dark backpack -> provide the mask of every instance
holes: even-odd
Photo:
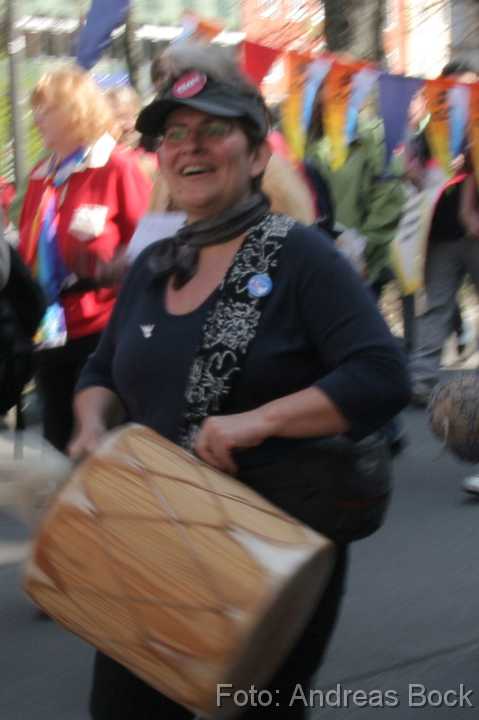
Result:
[[[46,309],[45,299],[40,286],[36,283],[15,249],[10,248],[11,264],[10,274],[7,284],[0,293],[0,414],[3,415],[17,405],[17,426],[23,425],[20,401],[23,389],[33,376],[35,367],[34,360],[34,351],[32,339]]]

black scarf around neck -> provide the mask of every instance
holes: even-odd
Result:
[[[256,193],[243,200],[227,210],[213,218],[198,221],[180,228],[174,237],[163,240],[151,255],[149,261],[150,268],[157,280],[174,272],[174,286],[177,290],[187,283],[195,274],[197,270],[200,248],[207,246],[225,243],[238,237],[263,219],[269,211],[270,205],[268,198],[262,193]]]

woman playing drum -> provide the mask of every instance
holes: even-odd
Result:
[[[252,447],[273,455],[293,439],[344,434],[357,440],[380,428],[408,402],[409,388],[404,362],[390,333],[359,278],[333,248],[329,238],[282,215],[270,214],[267,198],[257,190],[270,155],[267,142],[268,116],[261,94],[245,80],[220,48],[182,45],[176,49],[162,92],[138,117],[138,131],[160,136],[160,162],[175,204],[187,214],[188,224],[174,237],[145,249],[129,272],[110,323],[80,379],[75,401],[77,432],[69,451],[76,458],[93,451],[106,428],[106,413],[117,398],[123,403],[128,419],[151,427],[167,438],[192,450],[207,463],[235,476]],[[306,711],[303,702],[288,704],[298,682],[307,694],[333,628],[342,592],[346,561],[346,548],[339,547],[334,571],[326,591],[305,632],[269,685],[275,699],[274,707],[250,708],[242,717],[304,718]],[[109,658],[97,654],[91,709],[94,720],[114,719],[189,718],[191,713],[159,694]]]

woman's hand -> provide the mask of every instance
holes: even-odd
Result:
[[[95,451],[105,433],[108,431],[106,427],[103,423],[99,422],[90,422],[82,426],[75,432],[67,450],[69,457],[74,461],[80,461]]]
[[[73,404],[75,420],[75,429],[73,437],[68,447],[68,453],[72,460],[78,461],[90,454],[96,449],[108,429],[113,423],[118,424],[120,416],[124,411],[117,395],[109,389],[99,386],[92,386],[78,392],[75,396]]]
[[[201,426],[196,441],[194,449],[197,455],[206,462],[215,467],[234,475],[238,469],[231,452],[236,449],[256,447],[269,437],[298,438],[330,436],[347,432],[350,428],[350,422],[342,413],[338,406],[318,387],[312,386],[305,389],[277,399],[263,405],[255,410],[227,416],[214,416],[206,419]]]
[[[93,281],[99,287],[111,287],[120,283],[127,270],[130,263],[126,252],[126,248],[121,248],[110,261],[104,261],[92,255],[89,251],[78,244],[78,247],[71,250],[69,260],[69,269],[79,278]]]
[[[239,448],[247,448],[256,447],[272,434],[269,425],[260,408],[257,410],[226,416],[214,416],[206,419],[203,423],[197,436],[194,450],[201,459],[220,470],[234,475],[238,469],[232,455],[232,451]]]
[[[101,287],[111,287],[121,282],[129,266],[129,259],[127,258],[126,249],[122,249],[116,254],[110,262],[105,262],[98,260],[95,267],[95,282]]]
[[[81,279],[93,279],[94,273],[94,264],[95,260],[88,250],[85,244],[78,243],[73,245],[70,251],[68,259],[68,269]]]

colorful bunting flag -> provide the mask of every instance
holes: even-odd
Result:
[[[78,42],[76,62],[86,70],[91,69],[99,59],[102,53],[110,44],[112,31],[125,22],[130,4],[130,0],[92,0],[85,24],[81,30]]]
[[[346,140],[349,145],[356,138],[359,112],[376,83],[381,72],[370,67],[362,67],[359,71],[352,79],[351,92],[346,120]]]
[[[364,63],[353,63],[347,64],[334,62],[324,84],[323,114],[324,130],[331,143],[331,166],[333,170],[339,170],[344,164],[347,158],[348,148],[348,142],[347,131],[351,97],[354,86],[353,82],[356,75],[364,67]]]
[[[242,44],[242,66],[243,70],[254,83],[259,86],[275,61],[281,54],[279,50],[256,43],[245,40]]]
[[[430,114],[430,119],[426,127],[426,132],[431,151],[433,155],[437,160],[445,173],[449,176],[452,171],[452,155],[450,145],[449,98],[449,91],[453,86],[453,82],[444,78],[440,78],[433,80],[426,80],[424,84],[424,90],[427,107]]]
[[[286,99],[282,105],[282,129],[294,159],[299,161],[303,159],[306,142],[306,133],[302,123],[303,111],[303,100],[307,69],[311,61],[311,55],[295,52],[288,52],[285,57],[285,68],[288,89]]]
[[[314,61],[308,68],[306,74],[306,82],[303,99],[303,108],[302,125],[306,133],[309,131],[313,116],[314,102],[319,89],[330,70],[333,60],[331,57],[323,57]]]
[[[384,168],[388,165],[393,152],[405,138],[408,122],[409,107],[412,99],[418,92],[423,84],[423,80],[415,78],[384,73],[379,76],[378,84],[379,90],[379,110],[384,126],[385,148],[385,159]]]
[[[224,25],[215,20],[205,19],[192,12],[184,12],[181,19],[182,32],[177,36],[173,42],[175,43],[194,38],[205,41],[210,41],[217,37],[224,29]]]

